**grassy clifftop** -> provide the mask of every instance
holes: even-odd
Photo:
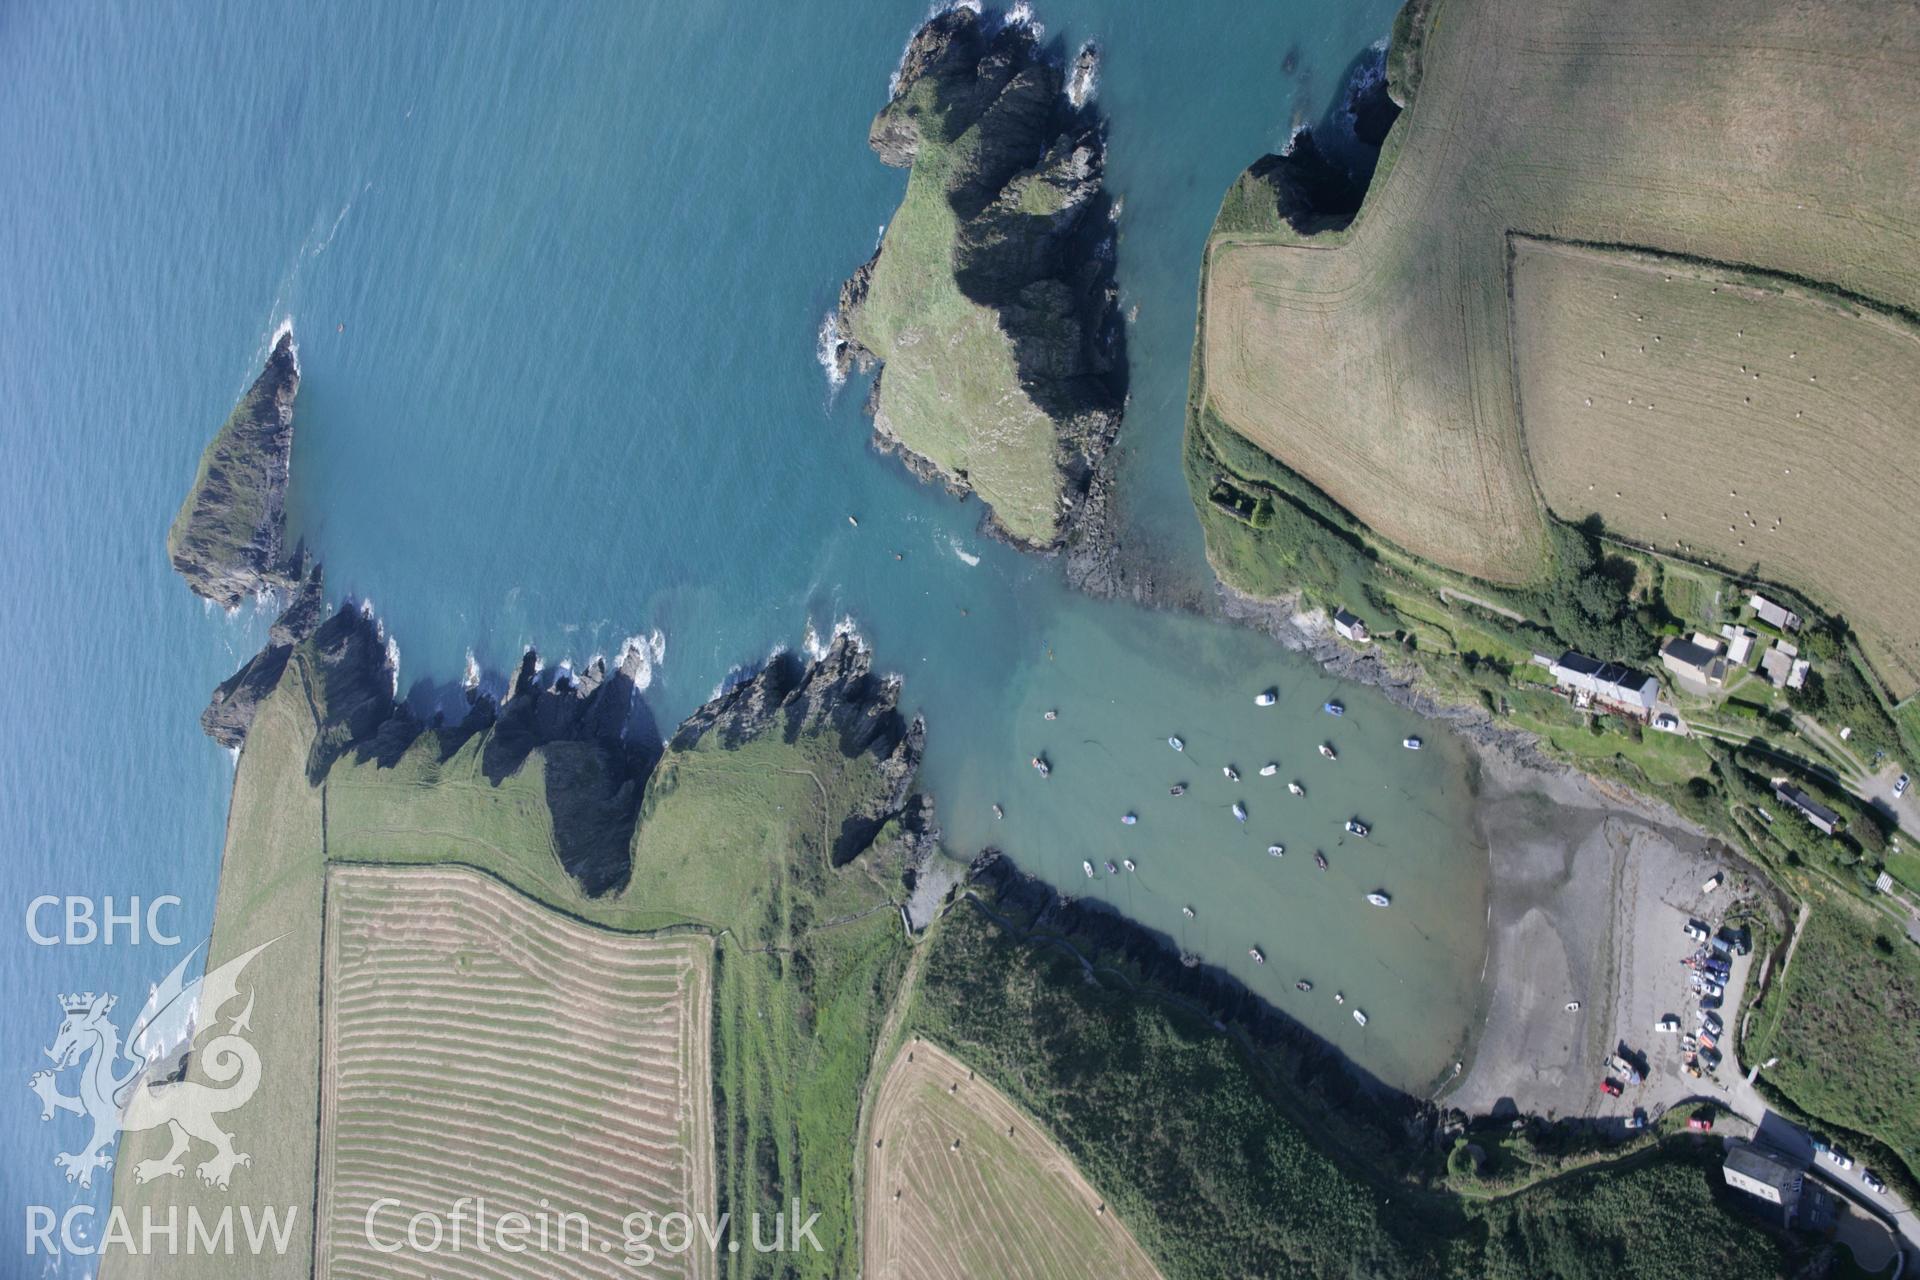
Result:
[[[1061,71],[1044,60],[1028,26],[995,24],[963,7],[930,18],[910,42],[892,99],[871,125],[870,142],[884,162],[909,169],[906,194],[875,255],[842,289],[840,361],[884,366],[871,406],[877,438],[924,476],[981,496],[999,529],[1014,542],[1041,549],[1057,545],[1119,423],[1120,394],[1102,137],[1089,111],[1068,98]]]

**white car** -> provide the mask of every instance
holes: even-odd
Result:
[[[1852,1158],[1839,1148],[1831,1148],[1823,1154],[1834,1166],[1842,1170],[1850,1170],[1854,1164]]]
[[[1659,1032],[1670,1033],[1676,1033],[1680,1032],[1682,1025],[1678,1018],[1670,1014],[1665,1016],[1656,1024],[1656,1028]]]
[[[1908,774],[1903,772],[1895,782],[1892,793],[1893,797],[1897,799],[1904,795],[1910,784],[1910,778]]]
[[[1707,929],[1701,924],[1690,919],[1684,926],[1684,931],[1687,937],[1695,941],[1705,942],[1709,935]]]
[[[1871,1171],[1863,1169],[1860,1176],[1863,1183],[1868,1189],[1876,1194],[1884,1194],[1886,1190],[1885,1183]]]

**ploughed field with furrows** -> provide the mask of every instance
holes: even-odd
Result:
[[[1574,521],[1598,512],[1610,532],[1670,555],[1794,585],[1849,620],[1894,697],[1904,698],[1920,684],[1920,593],[1906,588],[1920,562],[1920,417],[1920,331],[1899,319],[1811,289],[1650,255],[1585,249],[1521,239],[1514,248],[1514,341],[1526,446],[1544,497],[1557,516]]]
[[[448,1274],[450,1239],[438,1254],[380,1249],[404,1241],[410,1217],[425,1212],[446,1221],[461,1198],[484,1199],[490,1221],[515,1211],[552,1224],[548,1249],[480,1251],[472,1238],[475,1208],[469,1203],[458,1273],[488,1277],[631,1276],[621,1245],[628,1213],[713,1213],[710,1023],[711,940],[701,935],[646,937],[608,932],[551,912],[477,872],[455,867],[336,866],[328,872],[323,1018],[319,1273],[328,1276],[434,1276]],[[711,1273],[711,1258],[698,1249],[654,1259],[648,1275],[697,1277]],[[580,1223],[558,1224],[560,1213],[582,1214],[588,1237],[583,1251]]]
[[[964,1280],[985,1275],[1014,1280],[1158,1280],[1158,1270],[1099,1195],[1052,1140],[1002,1094],[932,1043],[917,1039],[901,1048],[884,1078],[875,1106],[866,1191],[865,1274],[875,1280]]]

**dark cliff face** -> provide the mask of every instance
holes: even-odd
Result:
[[[318,565],[301,575],[297,557],[292,576],[297,580],[289,605],[272,625],[267,645],[217,688],[200,718],[203,730],[225,748],[239,747],[252,723],[260,702],[278,685],[294,648],[316,632],[326,618],[323,572]]]
[[[228,609],[251,596],[296,585],[299,576],[288,565],[285,541],[285,502],[292,443],[292,417],[300,377],[291,330],[281,335],[264,368],[204,452],[198,474],[170,528],[167,541],[170,561],[194,592]]]
[[[930,17],[909,42],[891,99],[871,124],[869,145],[889,165],[911,168],[925,145],[938,145],[946,159],[944,195],[959,225],[948,268],[962,295],[995,311],[1012,352],[1021,388],[1055,425],[1064,517],[1051,545],[1011,539],[1038,551],[1058,548],[1120,423],[1125,397],[1124,333],[1114,279],[1113,202],[1103,187],[1105,148],[1102,123],[1086,101],[1098,56],[1090,45],[1064,70],[1048,57],[1027,25],[984,18],[968,8],[953,8]],[[856,313],[866,300],[878,253],[841,288],[837,357],[843,368],[884,363],[884,356],[859,345]],[[911,456],[908,464],[925,477],[937,475],[958,492],[970,491],[968,479]],[[911,453],[913,423],[897,423],[892,434]]]

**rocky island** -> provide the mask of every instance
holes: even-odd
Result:
[[[300,378],[298,358],[290,325],[277,334],[265,367],[203,453],[194,482],[167,534],[168,559],[195,593],[229,610],[248,598],[298,582],[298,575],[290,571],[285,538],[285,500],[292,445],[294,401]]]
[[[869,143],[884,163],[910,170],[906,193],[875,254],[844,286],[830,331],[831,357],[841,369],[881,367],[869,404],[879,445],[900,454],[915,473],[979,497],[991,508],[990,527],[1018,546],[1053,551],[1065,541],[1119,425],[1124,401],[1124,365],[1113,273],[1112,204],[1103,187],[1105,138],[1088,98],[1097,53],[1086,46],[1069,69],[1049,61],[1031,26],[955,7],[929,18],[908,44],[889,102],[870,126]]]

